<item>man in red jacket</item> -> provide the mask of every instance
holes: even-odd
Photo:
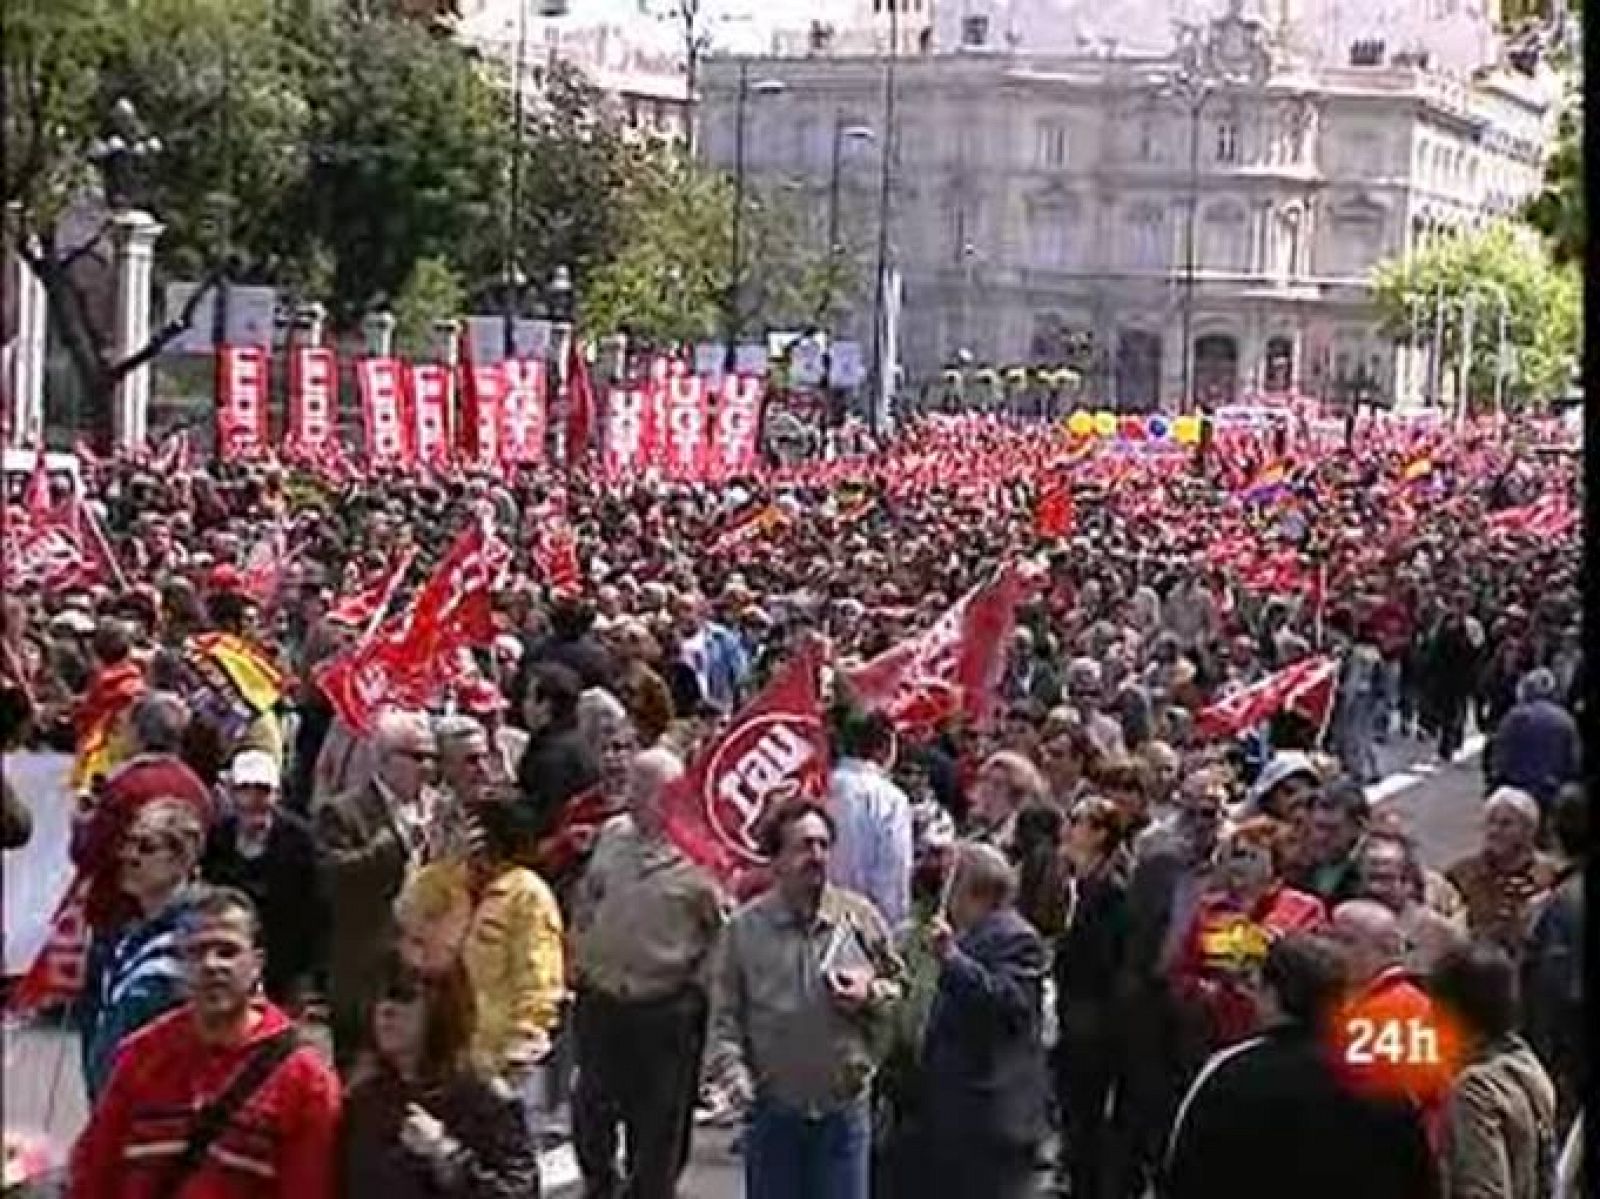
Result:
[[[269,1003],[254,1001],[263,968],[257,912],[248,897],[229,888],[206,888],[193,900],[181,943],[191,1001],[151,1024],[123,1043],[108,1085],[72,1155],[67,1199],[268,1199],[332,1199],[335,1187],[334,1148],[340,1109],[340,1090],[336,1076],[311,1045],[301,1042],[287,1016]]]

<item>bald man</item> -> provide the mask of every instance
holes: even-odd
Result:
[[[1336,1035],[1345,1037],[1342,1064],[1358,1092],[1382,1095],[1393,1078],[1393,1063],[1380,1052],[1365,1052],[1353,1043],[1361,1028],[1352,1026],[1352,1021],[1369,1020],[1375,1035],[1395,1026],[1409,1039],[1411,1028],[1438,1029],[1438,1020],[1432,1000],[1414,981],[1403,965],[1407,941],[1398,917],[1389,907],[1372,900],[1358,899],[1339,904],[1332,913],[1332,934],[1347,952],[1350,989]],[[1440,1060],[1438,1073],[1425,1079],[1409,1092],[1412,1100],[1425,1110],[1437,1111],[1450,1082]]]
[[[437,743],[428,718],[420,713],[391,712],[380,718],[373,736],[374,773],[366,784],[317,804],[313,812],[313,828],[332,918],[329,948],[329,1001],[336,1060],[342,1067],[349,1064],[361,1040],[363,1015],[380,956],[394,934],[393,904],[410,874],[428,858],[432,822],[427,788],[434,778],[438,761]]]
[[[575,896],[573,926],[577,981],[575,1027],[579,1072],[573,1107],[575,1148],[589,1195],[617,1194],[617,1125],[626,1128],[628,1193],[638,1199],[671,1199],[687,1157],[706,1026],[708,967],[724,923],[723,897],[710,877],[681,854],[665,834],[662,798],[685,774],[682,760],[664,748],[651,748],[631,759],[627,782],[628,817],[606,829]]]

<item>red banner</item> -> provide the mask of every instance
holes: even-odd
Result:
[[[504,388],[500,414],[501,422],[499,441],[503,460],[510,465],[541,462],[544,458],[547,427],[545,398],[546,394],[546,367],[542,361],[531,359],[509,360],[503,364]]]
[[[720,399],[716,412],[708,454],[709,472],[713,479],[724,479],[752,473],[758,468],[759,440],[764,382],[757,376],[729,374],[723,377]]]
[[[375,465],[404,465],[411,461],[410,447],[405,428],[401,364],[394,358],[368,358],[358,361],[356,369],[357,381],[360,394],[367,455]]]
[[[902,732],[925,731],[959,715],[980,727],[990,714],[1022,585],[1014,569],[1008,566],[994,582],[975,588],[950,608],[932,627],[896,645],[845,677],[851,690],[864,709],[886,712]]]
[[[467,365],[462,368],[462,413],[459,448],[465,462],[480,469],[498,465],[502,455],[500,440],[502,423],[501,416],[506,387],[506,372],[501,364]]]
[[[314,455],[319,453],[336,437],[338,385],[336,357],[331,349],[316,347],[297,347],[290,354],[290,385],[288,423],[285,440],[287,446]]]
[[[656,439],[658,463],[666,477],[677,480],[699,482],[706,477],[709,396],[706,381],[699,376],[683,373],[681,369],[669,375],[661,389],[657,391],[660,435]]]
[[[603,433],[602,467],[607,477],[614,480],[637,475],[654,462],[658,435],[653,389],[645,387],[614,387],[608,392]]]
[[[415,461],[426,464],[445,464],[451,456],[454,382],[451,372],[445,364],[429,362],[409,364],[409,392],[411,415],[411,435]]]
[[[1213,703],[1199,712],[1195,721],[1195,731],[1203,737],[1217,739],[1233,737],[1264,722],[1285,707],[1295,711],[1319,726],[1325,724],[1334,698],[1338,665],[1333,658],[1321,657],[1299,661]]]
[[[225,460],[253,457],[263,452],[267,444],[268,381],[269,359],[265,349],[252,346],[223,346],[217,356],[217,423],[219,454]]]
[[[87,961],[89,930],[86,917],[86,902],[90,879],[79,875],[74,877],[51,920],[50,932],[34,961],[13,990],[6,1005],[8,1012],[21,1015],[75,1000],[82,989]]]
[[[727,882],[742,870],[764,863],[760,838],[763,817],[776,805],[798,796],[821,799],[827,792],[827,741],[818,692],[819,652],[815,643],[807,643],[701,755],[662,800],[662,811],[668,835],[684,854]]]

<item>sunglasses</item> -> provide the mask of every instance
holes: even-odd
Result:
[[[142,835],[135,837],[131,836],[124,841],[125,850],[130,851],[142,857],[149,857],[165,852],[169,852],[172,848],[171,844],[167,839],[154,835]]]
[[[439,756],[437,752],[411,749],[398,749],[395,753],[420,762],[437,762]]]
[[[422,996],[422,990],[419,983],[409,980],[396,980],[388,985],[383,991],[380,998],[384,1002],[406,1005],[416,1002]]]

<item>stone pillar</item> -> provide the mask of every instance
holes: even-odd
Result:
[[[435,359],[454,370],[458,364],[460,356],[460,335],[462,324],[460,320],[451,318],[434,322],[432,330],[434,340],[433,351]]]
[[[326,318],[326,307],[320,303],[312,302],[298,307],[295,313],[295,332],[298,345],[308,348],[317,348],[321,346],[324,338]]]
[[[368,343],[367,347],[369,356],[377,358],[392,357],[395,331],[397,322],[392,313],[380,312],[367,316],[363,321],[363,331]]]
[[[136,353],[146,345],[150,337],[153,248],[164,227],[147,213],[137,210],[124,210],[111,216],[116,285],[116,320],[113,352],[120,361]],[[118,449],[136,449],[146,442],[151,380],[149,362],[123,376],[117,385],[113,403],[113,446]]]
[[[31,447],[42,441],[44,430],[44,375],[47,346],[48,302],[43,284],[19,254],[10,253],[4,267],[10,273],[16,313],[16,335],[8,350],[4,388],[7,404],[5,416],[10,445]]]

